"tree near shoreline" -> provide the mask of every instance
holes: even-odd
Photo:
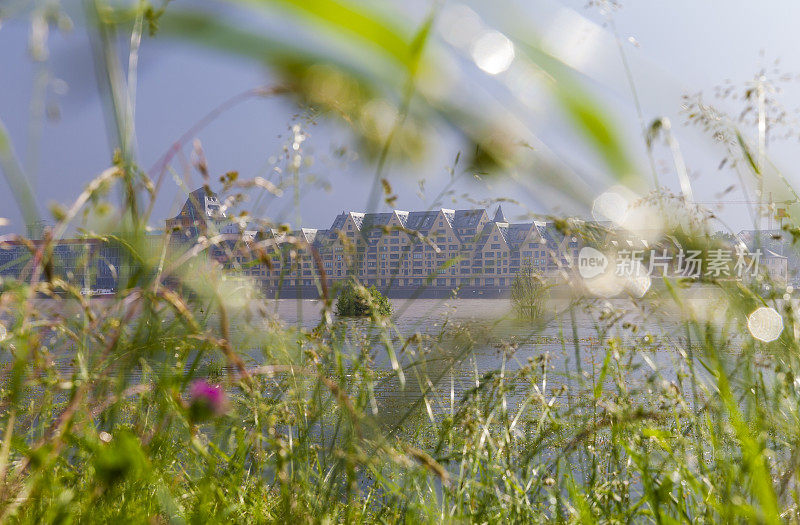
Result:
[[[381,317],[385,317],[391,315],[392,309],[388,300],[374,285],[367,288],[352,281],[348,281],[341,290],[337,298],[336,309],[336,314],[341,317],[364,317],[368,316]]]
[[[534,268],[530,261],[526,261],[515,277],[511,287],[511,297],[514,310],[519,318],[526,319],[538,319],[542,315],[548,294],[549,287],[546,283],[544,278],[538,270]]]

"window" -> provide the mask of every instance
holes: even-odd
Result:
[[[498,243],[496,244],[492,244],[491,247],[493,249],[500,249],[500,244]]]

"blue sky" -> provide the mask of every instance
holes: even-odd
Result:
[[[703,91],[707,101],[713,101],[713,88],[728,79],[743,84],[763,65],[780,58],[783,73],[800,73],[797,30],[786,21],[800,20],[800,5],[790,1],[757,3],[740,1],[680,0],[671,2],[626,2],[613,14],[643,106],[645,120],[667,115],[678,127],[681,94]],[[17,154],[29,168],[42,212],[52,202],[69,202],[79,194],[83,186],[109,164],[109,146],[87,37],[80,23],[69,34],[52,33],[49,41],[50,57],[44,66],[32,63],[27,47],[30,24],[25,14],[0,24],[0,116],[11,134]],[[268,69],[247,60],[158,38],[142,42],[136,117],[140,165],[148,169],[178,137],[211,110],[234,95],[273,80]],[[583,0],[539,1],[508,3],[508,8],[486,9],[486,3],[472,2],[487,24],[529,32],[560,47],[619,123],[644,168],[644,149],[638,139],[639,123],[610,29],[600,11]],[[251,100],[226,112],[199,134],[213,175],[237,169],[243,177],[270,174],[270,157],[279,156],[297,108],[285,100]],[[306,129],[311,134],[304,146],[315,162],[306,174],[315,177],[303,186],[300,219],[306,227],[327,227],[335,214],[345,209],[364,209],[374,165],[361,159],[344,160],[332,152],[343,146],[353,151],[351,136],[340,123],[320,121]],[[397,208],[416,209],[432,205],[433,196],[448,183],[447,169],[461,145],[443,129],[437,131],[436,151],[419,165],[392,165],[389,177],[399,195]],[[608,186],[595,159],[557,112],[545,107],[525,116],[542,141],[575,169],[586,173],[593,192]],[[721,190],[739,181],[727,170],[716,170],[722,154],[694,128],[675,130],[692,176],[696,200],[713,201]],[[518,198],[521,206],[503,205],[509,218],[532,212],[587,212],[579,207],[565,207],[532,184],[489,181],[458,184],[456,195],[468,194],[477,201],[490,196]],[[31,104],[36,77],[43,66],[53,78],[65,81],[49,85],[47,101],[59,110],[59,119],[44,122],[39,140],[31,141]],[[794,167],[798,159],[796,141],[772,142],[769,153],[789,180],[795,180]],[[0,183],[0,215],[12,221],[0,231],[23,231],[19,214],[4,179]],[[156,205],[154,220],[171,215],[182,197],[174,182],[168,180]],[[276,220],[297,221],[291,196],[259,208],[260,212]],[[676,191],[679,186],[666,148],[659,148],[655,154],[661,181]],[[735,229],[751,226],[743,204],[728,204],[719,215]],[[429,2],[416,1],[393,5],[415,21],[426,13]],[[797,81],[791,81],[779,96],[790,111],[798,106]],[[475,67],[466,67],[464,80],[483,90],[487,76]],[[470,207],[468,199],[444,200],[446,207]],[[420,178],[426,179],[426,196],[418,196]],[[742,200],[741,194],[731,193],[725,199]],[[720,103],[735,112],[737,107],[728,101]]]

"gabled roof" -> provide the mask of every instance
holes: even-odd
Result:
[[[480,252],[487,242],[493,230],[497,223],[491,222],[487,222],[484,226],[480,232],[475,243],[475,252],[476,254]]]
[[[509,224],[505,227],[500,226],[510,250],[518,250],[523,242],[527,237],[531,230],[535,228],[534,223],[517,223],[513,224]]]
[[[276,245],[285,242],[287,235],[288,237],[292,232],[287,232],[276,229],[273,228],[265,232],[265,237],[271,237]]]
[[[787,257],[771,250],[767,249],[764,252],[764,256],[765,258],[778,259],[788,259]]]
[[[342,230],[348,217],[352,217],[354,223],[359,230],[368,230],[378,226],[387,226],[394,215],[403,227],[425,233],[434,227],[434,223],[440,212],[453,228],[463,229],[477,227],[481,219],[486,213],[486,209],[471,209],[455,210],[442,208],[441,210],[415,211],[394,210],[390,212],[380,213],[362,213],[351,211],[341,213],[335,217],[333,222],[327,232],[328,237],[335,236],[335,230]]]
[[[455,217],[455,210],[442,208],[441,211],[443,215],[450,225],[452,227]]]
[[[299,233],[302,239],[303,239],[309,244],[313,244],[317,235],[319,230],[311,228],[301,228]]]
[[[483,232],[478,230],[481,221],[487,219],[486,210],[481,208],[456,210],[443,208],[439,210],[415,211],[394,210],[390,212],[376,213],[343,212],[336,216],[330,228],[320,233],[330,239],[334,239],[343,228],[349,216],[368,244],[374,244],[382,235],[395,216],[400,224],[405,228],[417,231],[424,235],[429,234],[436,226],[436,221],[440,213],[452,228],[459,241],[463,241],[462,237],[466,234],[465,230],[476,229],[475,233],[469,232],[470,238],[477,233],[480,242],[480,237]],[[503,233],[504,236],[511,235],[511,244],[519,244],[530,229],[538,223],[524,223],[520,225],[509,225],[500,205],[498,206],[494,221],[485,221],[484,226],[494,223],[510,227],[509,233]]]
[[[399,221],[403,227],[406,227],[407,221],[408,221],[409,211],[395,210],[392,212],[397,216]]]
[[[363,220],[365,215],[364,213],[354,212],[350,211],[349,214],[351,216],[356,227],[360,230],[362,227]]]
[[[393,212],[387,212],[385,213],[368,213],[363,215],[361,228],[363,231],[372,230],[382,231],[381,226],[387,226],[393,217]]]
[[[751,251],[759,247],[772,249],[774,251],[781,251],[782,245],[787,242],[791,243],[792,239],[790,234],[782,230],[776,229],[769,229],[765,230],[743,230],[738,233],[736,237],[745,243],[746,247]]]
[[[302,228],[298,230],[286,231],[275,229],[271,229],[264,232],[264,236],[268,238],[271,237],[276,245],[286,242],[290,239],[303,241],[310,245],[314,244],[317,237],[320,232],[324,232],[327,230],[319,230],[311,228]]]
[[[548,244],[550,244],[552,248],[560,246],[565,239],[565,235],[551,222],[547,222],[541,230],[542,236]]]
[[[256,230],[244,230],[241,235],[242,241],[248,244],[252,243],[252,242],[256,241],[259,236],[259,232]]]
[[[335,218],[329,229],[325,230],[319,230],[322,235],[326,235],[331,240],[338,238],[338,232],[344,230],[344,226],[347,221],[348,217],[352,218],[356,230],[360,231],[364,222],[365,214],[351,211],[339,213]]]
[[[313,241],[313,245],[318,248],[322,247],[330,242],[327,238],[329,230],[323,229],[318,229],[314,237]]]
[[[221,220],[226,218],[226,214],[221,205],[216,194],[206,187],[201,187],[191,192],[188,196],[180,212],[175,218],[189,217],[191,221],[204,220]]]
[[[369,213],[363,214],[360,231],[362,238],[366,240],[368,245],[374,245],[380,240],[384,233],[385,229],[389,224],[393,216],[393,212],[385,212],[381,213]]]
[[[409,212],[406,228],[419,231],[422,233],[426,232],[432,228],[439,213],[438,211],[417,211],[413,212]]]
[[[505,216],[502,210],[502,206],[498,204],[498,207],[493,219],[494,222],[503,223],[508,223],[508,221]]]
[[[335,217],[333,222],[328,230],[330,236],[336,237],[336,230],[340,230],[342,229],[347,218],[347,214],[343,212]]]
[[[547,222],[541,221],[534,221],[533,224],[540,239],[541,240],[547,240],[545,235],[547,228]]]
[[[461,210],[455,210],[454,215],[454,220],[451,221],[454,228],[462,229],[476,227],[485,213],[486,209],[465,209]]]
[[[739,237],[746,237],[750,238],[763,237],[775,238],[776,237],[786,237],[787,233],[780,229],[767,229],[763,230],[741,230],[738,234]]]

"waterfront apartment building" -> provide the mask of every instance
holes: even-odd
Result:
[[[6,240],[0,243],[0,277],[10,277],[30,282],[53,278],[58,278],[85,291],[92,290],[113,291],[117,289],[120,277],[131,273],[130,263],[125,263],[119,243],[106,241],[96,238],[86,239],[64,239],[54,243],[41,240]],[[49,264],[42,264],[42,260],[48,260]]]
[[[381,213],[341,212],[328,229],[301,228],[292,232],[274,229],[245,231],[242,240],[221,243],[210,250],[212,258],[233,272],[253,278],[268,292],[284,289],[324,287],[351,277],[384,290],[414,290],[422,288],[448,290],[459,288],[500,290],[509,288],[516,274],[524,264],[530,264],[546,276],[569,269],[581,246],[580,238],[563,235],[551,222],[536,221],[512,224],[503,214],[500,205],[492,218],[485,209],[410,211],[395,210]]]
[[[165,230],[121,243],[117,236],[106,238],[65,239],[54,243],[8,238],[0,240],[0,276],[30,281],[47,277],[47,272],[85,290],[118,290],[121,280],[141,272],[136,263],[146,257],[160,263],[147,265],[153,271],[197,248],[197,242],[209,242],[196,252],[236,276],[246,277],[268,294],[283,291],[297,291],[308,297],[323,293],[337,283],[351,278],[386,291],[410,294],[420,291],[491,293],[507,291],[520,269],[529,264],[552,283],[575,278],[579,251],[587,245],[609,252],[664,253],[658,243],[650,244],[608,224],[571,220],[556,223],[551,221],[509,222],[499,205],[492,216],[484,209],[409,211],[396,210],[380,213],[340,212],[327,229],[241,228],[238,222],[230,220],[216,195],[206,187],[191,192],[177,216],[165,220]],[[759,263],[776,282],[792,282],[786,257],[774,252],[784,246],[763,246]],[[178,287],[179,281],[167,274],[163,284]]]
[[[291,289],[302,289],[313,293],[340,281],[353,278],[366,285],[374,285],[384,291],[440,290],[507,291],[521,268],[529,264],[552,282],[575,280],[578,252],[587,245],[615,252],[635,252],[644,255],[643,268],[648,272],[650,252],[665,253],[659,243],[649,243],[609,224],[572,219],[558,224],[551,221],[509,222],[499,205],[492,217],[483,209],[409,211],[397,210],[379,213],[344,211],[337,215],[328,229],[303,228],[296,230],[248,230],[233,236],[236,240],[216,245],[211,251],[212,257],[231,272],[254,279],[267,292]],[[786,258],[769,250],[761,250],[758,264],[776,283],[787,283]],[[671,253],[672,275],[677,275],[677,254]],[[702,277],[708,276],[708,266],[703,266]]]

